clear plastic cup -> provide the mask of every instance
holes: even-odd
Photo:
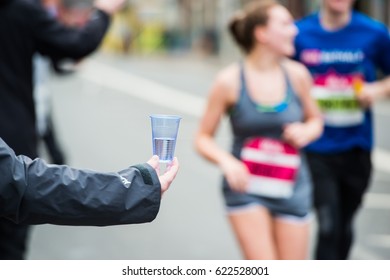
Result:
[[[174,157],[176,143],[179,125],[181,117],[172,115],[151,115],[152,138],[153,148],[153,155],[159,156],[160,162],[163,163],[168,163],[172,161]]]

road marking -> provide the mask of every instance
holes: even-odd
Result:
[[[363,201],[363,206],[364,208],[373,209],[377,209],[384,210],[382,209],[390,210],[390,194],[382,193],[368,193],[364,196]]]
[[[375,114],[377,114],[381,115],[385,117],[390,117],[390,113],[388,109],[389,107],[389,101],[387,100],[383,100],[383,101],[375,103],[374,106],[374,110],[373,110]]]
[[[93,60],[89,60],[85,64],[82,70],[78,73],[80,77],[101,86],[116,90],[151,103],[181,112],[181,113],[196,117],[200,117],[203,111],[205,100],[195,96],[144,78],[136,76],[124,71],[108,65]]]
[[[383,149],[379,148],[375,148],[373,154],[373,162],[374,168],[380,171],[390,173],[390,151]]]
[[[362,246],[358,244],[354,244],[356,245],[352,248],[352,257],[356,257],[352,259],[363,260],[374,260],[378,259],[378,255],[373,252],[371,251],[373,250],[368,250]]]
[[[380,234],[372,234],[367,237],[369,243],[377,247],[386,248],[390,248],[390,235]]]
[[[206,103],[205,98],[195,96],[183,91],[177,90],[165,85],[137,76],[101,62],[91,59],[89,59],[78,73],[79,77],[98,85],[119,91],[145,101],[165,107],[193,117],[201,117]],[[390,151],[377,148],[373,154],[373,163],[375,169],[384,172],[390,173]]]

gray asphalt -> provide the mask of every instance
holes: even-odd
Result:
[[[28,259],[158,259],[191,259],[242,259],[239,248],[225,217],[222,198],[219,191],[220,173],[217,168],[199,157],[192,147],[193,136],[198,124],[198,117],[193,114],[188,114],[135,97],[117,89],[102,86],[84,79],[80,74],[83,70],[82,66],[76,74],[60,78],[54,77],[50,86],[53,92],[53,102],[54,118],[59,138],[67,156],[67,162],[75,167],[107,171],[116,171],[133,164],[146,161],[151,155],[150,124],[149,115],[153,113],[181,114],[183,118],[180,127],[176,153],[181,161],[181,170],[170,190],[164,196],[160,212],[156,220],[149,224],[97,228],[91,227],[73,227],[46,225],[34,226],[31,232],[28,255]],[[91,59],[116,68],[124,73],[135,75],[184,92],[190,96],[204,98],[217,70],[226,63],[213,59],[206,59],[198,57],[124,57],[99,54]],[[372,202],[364,206],[357,217],[356,224],[356,240],[351,259],[390,259],[390,198],[390,172],[375,171],[370,193],[382,198],[382,203]],[[382,148],[390,150],[389,140],[390,132],[386,127],[390,117],[386,115],[378,115],[376,132],[378,145]],[[224,122],[217,136],[217,141],[227,148],[230,142],[228,125]],[[390,104],[384,103],[385,109],[390,108]]]

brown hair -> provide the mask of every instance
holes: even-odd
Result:
[[[254,46],[255,41],[254,38],[254,31],[257,26],[265,26],[268,21],[268,13],[269,9],[279,4],[278,0],[257,0],[252,2],[251,2],[244,6],[243,10],[237,11],[230,21],[228,27],[229,30],[234,39],[241,48],[247,53],[251,51]]]

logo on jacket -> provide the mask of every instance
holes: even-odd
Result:
[[[127,188],[129,188],[131,184],[132,183],[125,178],[126,177],[121,176],[120,178],[122,182],[125,186]]]

